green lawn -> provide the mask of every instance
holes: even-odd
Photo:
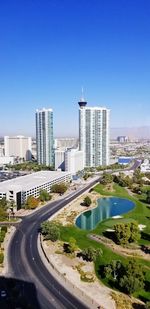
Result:
[[[112,228],[114,224],[121,222],[128,222],[134,219],[140,224],[146,225],[144,232],[144,237],[138,242],[141,244],[145,244],[150,243],[149,239],[150,235],[150,209],[146,203],[142,203],[135,197],[130,196],[126,190],[126,189],[121,187],[116,184],[113,185],[113,191],[111,192],[105,189],[105,186],[100,184],[95,187],[94,190],[102,195],[109,196],[115,196],[123,198],[127,198],[131,200],[135,203],[135,208],[131,211],[123,215],[123,219],[108,219],[98,224],[94,230],[90,232],[97,234],[101,234],[108,228]],[[61,240],[68,242],[70,237],[75,238],[78,246],[81,249],[91,246],[95,248],[100,248],[104,251],[102,257],[98,258],[95,263],[95,270],[98,278],[104,283],[109,286],[108,281],[105,279],[101,278],[101,274],[100,269],[101,266],[110,262],[114,259],[117,260],[121,260],[125,265],[128,261],[128,258],[115,253],[110,249],[103,245],[93,240],[90,240],[87,236],[90,231],[82,230],[73,225],[69,226],[61,227]],[[144,268],[146,281],[150,284],[150,261],[145,260],[136,258],[140,264],[142,264]],[[141,299],[150,300],[150,292],[142,290],[135,293],[134,296],[141,298]]]

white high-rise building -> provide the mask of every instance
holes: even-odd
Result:
[[[79,171],[83,170],[84,168],[84,162],[83,151],[79,151],[78,149],[67,149],[65,152],[65,171],[72,172],[70,173],[75,174]]]
[[[53,113],[52,109],[46,109],[44,108],[40,110],[36,110],[36,133],[37,153],[37,158],[38,164],[43,164],[49,166],[53,166],[54,164],[54,151],[53,146],[54,142],[53,135]]]
[[[84,166],[88,167],[92,167],[104,165],[109,165],[109,114],[110,110],[104,107],[87,107],[87,102],[82,98],[79,103],[79,150],[82,150],[84,154]]]
[[[26,160],[31,160],[32,158],[32,152],[31,147],[32,141],[31,137],[19,136],[14,136],[12,137],[8,136],[4,136],[4,142],[5,156],[8,157],[12,156],[20,158]]]

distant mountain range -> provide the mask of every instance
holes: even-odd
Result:
[[[143,126],[139,127],[132,127],[112,128],[110,129],[110,133],[111,139],[115,139],[118,137],[116,136],[120,136],[124,135],[127,136],[131,139],[136,139],[134,138],[143,139],[150,139],[150,126]]]

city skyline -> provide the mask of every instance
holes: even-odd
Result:
[[[35,136],[34,119],[35,110],[43,107],[47,108],[51,107],[54,111],[54,136],[67,136],[69,126],[69,136],[78,136],[78,110],[77,103],[80,97],[80,90],[83,84],[86,98],[90,106],[105,106],[111,110],[110,127],[128,127],[149,125],[149,119],[150,109],[149,104],[150,98],[149,87],[150,79],[149,75],[150,67],[149,55],[150,51],[149,33],[150,29],[149,13],[150,9],[150,3],[146,0],[141,5],[141,1],[107,1],[103,3],[99,1],[83,1],[78,2],[66,0],[45,1],[43,5],[42,1],[28,1],[24,3],[17,0],[13,2],[9,0],[0,4],[0,34],[1,38],[0,61],[1,72],[0,77],[0,93],[1,115],[0,135],[21,134]]]

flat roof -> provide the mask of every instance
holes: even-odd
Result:
[[[58,179],[64,176],[70,175],[72,174],[68,172],[56,171],[40,171],[28,175],[22,176],[9,180],[4,181],[0,183],[0,192],[4,192],[8,190],[9,190],[9,188],[14,189],[18,187],[21,187],[22,191],[26,191],[30,189],[41,185]]]

